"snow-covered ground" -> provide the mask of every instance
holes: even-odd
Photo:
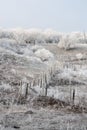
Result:
[[[85,114],[75,114],[71,113],[71,114],[68,112],[66,112],[59,110],[58,111],[54,110],[44,109],[42,108],[38,110],[37,109],[33,109],[23,106],[19,106],[17,107],[13,107],[15,108],[15,112],[14,109],[11,113],[7,112],[9,113],[0,113],[1,117],[0,115],[0,129],[3,130],[13,130],[17,129],[22,130],[63,130],[67,129],[86,130],[87,124],[87,115]]]
[[[73,129],[76,128],[79,130],[80,123],[82,128],[86,129],[87,121],[87,115],[70,113],[65,114],[65,109],[61,110],[57,110],[46,108],[36,109],[31,106],[33,99],[40,95],[44,95],[47,87],[47,95],[56,99],[59,99],[66,102],[71,102],[72,100],[73,90],[75,90],[75,99],[74,103],[83,106],[87,107],[87,87],[86,89],[87,83],[87,43],[86,45],[87,40],[81,32],[66,34],[50,30],[44,30],[46,31],[31,29],[33,30],[23,30],[21,29],[17,30],[13,30],[0,30],[0,111],[1,115],[0,120],[0,126],[1,130],[10,130],[8,129],[14,130],[18,120],[19,129],[24,130],[24,129],[28,130],[56,130],[60,127],[64,127],[60,129],[64,130],[63,128],[68,128],[68,129],[72,126]],[[23,98],[24,105],[19,105]],[[25,114],[30,108],[32,112]],[[26,90],[28,86],[27,97],[26,96]],[[77,121],[77,126],[76,124]]]

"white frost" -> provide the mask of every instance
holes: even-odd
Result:
[[[43,60],[45,60],[54,59],[54,55],[48,50],[44,49],[38,49],[35,53],[35,55]]]

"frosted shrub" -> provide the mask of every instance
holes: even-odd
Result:
[[[67,50],[71,49],[75,47],[74,40],[72,39],[67,35],[67,36],[62,37],[58,45],[59,48],[63,48],[63,49]]]
[[[50,51],[43,48],[44,49],[38,49],[35,53],[35,55],[43,60],[55,59],[54,58],[54,57],[52,53]]]

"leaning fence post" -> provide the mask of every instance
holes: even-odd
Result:
[[[40,83],[40,88],[42,88],[43,84],[42,86],[43,82],[42,84],[42,78],[41,76]]]
[[[47,96],[48,85],[47,82],[47,77],[45,73],[45,96]]]
[[[48,84],[46,84],[45,91],[45,96],[47,96],[47,91],[48,93],[47,89],[48,91]]]
[[[28,95],[28,82],[26,85],[25,96],[26,99]]]
[[[73,106],[75,102],[75,89],[73,89]]]

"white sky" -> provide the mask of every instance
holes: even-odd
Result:
[[[64,32],[79,31],[87,31],[87,15],[86,17],[87,9],[87,0],[0,0],[0,27],[5,28],[13,28],[17,27],[26,28],[38,28],[45,29],[50,28],[54,29],[58,31]]]

